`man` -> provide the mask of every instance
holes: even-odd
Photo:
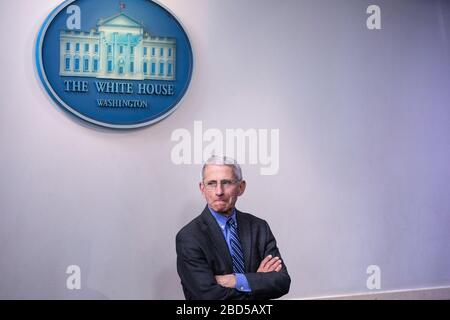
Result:
[[[290,280],[286,267],[282,261],[275,239],[266,221],[249,214],[241,212],[235,209],[237,198],[243,194],[247,184],[242,178],[241,167],[232,158],[212,156],[202,167],[202,180],[199,184],[200,189],[208,204],[201,214],[180,230],[176,237],[177,269],[186,299],[207,299],[211,300],[226,299],[271,299],[280,297],[289,292]]]

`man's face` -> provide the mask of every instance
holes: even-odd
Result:
[[[237,181],[232,166],[226,165],[206,165],[204,173],[204,180],[200,184],[200,189],[206,200],[209,207],[215,211],[225,215],[230,215],[232,212],[238,197],[243,194],[246,185],[245,181]]]

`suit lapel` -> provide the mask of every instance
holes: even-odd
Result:
[[[243,252],[244,256],[244,260],[246,272],[249,272],[251,269],[251,247],[252,241],[251,237],[252,233],[250,222],[240,211],[236,210],[237,225],[239,238]]]
[[[212,215],[207,206],[206,206],[201,216],[204,223],[206,227],[206,231],[213,245],[215,246],[218,253],[219,257],[223,259],[226,265],[227,272],[232,273],[233,268],[232,265],[232,260],[226,241],[220,228],[215,219]]]

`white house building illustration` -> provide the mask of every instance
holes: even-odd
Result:
[[[142,80],[146,79],[161,80],[175,80],[176,42],[175,38],[155,36],[144,30],[143,24],[121,12],[106,19],[100,19],[97,24],[97,29],[92,29],[88,32],[84,31],[64,30],[60,31],[60,76],[69,76],[92,77],[98,78],[132,80]]]

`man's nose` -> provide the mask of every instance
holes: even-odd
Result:
[[[223,187],[221,183],[218,183],[216,187],[215,192],[216,196],[220,196],[223,195],[224,191],[223,193]]]

